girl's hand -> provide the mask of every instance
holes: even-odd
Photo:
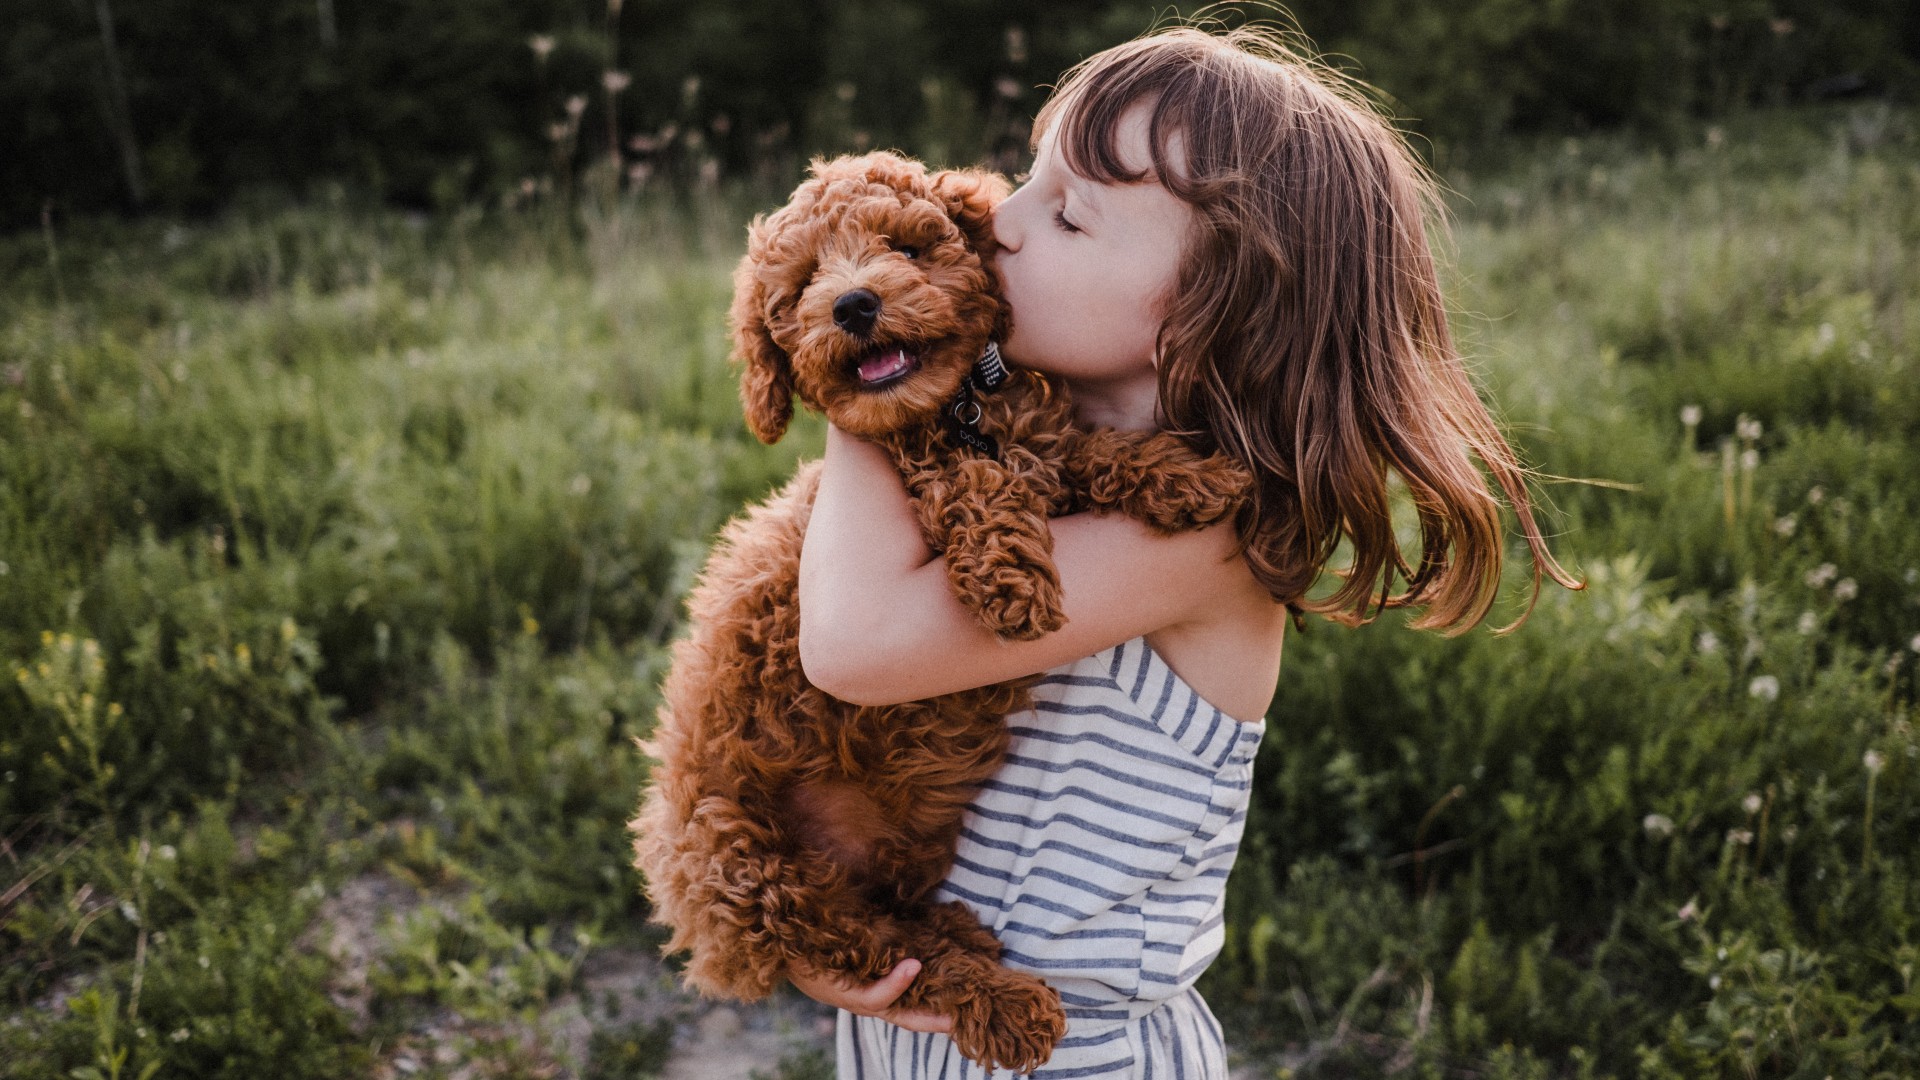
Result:
[[[824,973],[795,971],[789,973],[790,981],[803,993],[817,1001],[862,1016],[875,1017],[911,1031],[938,1033],[951,1033],[952,1025],[950,1018],[937,1014],[892,1008],[892,1004],[906,989],[922,968],[919,960],[905,959],[880,980],[864,986],[858,985],[843,977]]]

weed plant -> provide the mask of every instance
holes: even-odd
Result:
[[[650,1075],[672,1031],[611,1018],[574,1062],[540,1028],[596,948],[652,948],[623,830],[645,769],[638,752],[683,594],[719,523],[820,447],[813,422],[767,449],[741,427],[722,320],[745,214],[778,192],[655,193],[644,200],[549,202],[415,219],[326,197],[306,206],[241,206],[215,222],[92,224],[0,242],[0,1001],[0,1059],[10,1077],[337,1076],[392,1070],[395,1051],[448,1013],[494,1033],[464,1049],[497,1074]],[[1600,137],[1514,148],[1458,172],[1453,297],[1481,379],[1533,460],[1547,479],[1560,553],[1589,579],[1584,593],[1545,592],[1514,634],[1418,635],[1391,616],[1351,632],[1320,622],[1290,640],[1228,912],[1229,947],[1203,987],[1255,1067],[1302,1077],[1898,1077],[1919,1073],[1920,745],[1912,726],[1920,632],[1920,389],[1913,352],[1920,328],[1920,145],[1911,113],[1870,108],[1750,117],[1661,148]],[[326,949],[329,904],[370,879],[419,901],[379,918],[370,956]],[[1498,619],[1528,607],[1525,558],[1516,557]]]

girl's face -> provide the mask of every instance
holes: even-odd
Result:
[[[1128,382],[1154,385],[1155,341],[1193,211],[1156,181],[1122,185],[1093,183],[1071,171],[1057,152],[1058,123],[1042,138],[1028,181],[998,206],[993,223],[1001,248],[996,260],[1013,317],[1013,332],[1005,350],[1013,361],[1090,387]],[[1117,150],[1130,170],[1150,167],[1146,106],[1138,105],[1122,116],[1117,132]],[[1178,153],[1177,137],[1168,150]]]

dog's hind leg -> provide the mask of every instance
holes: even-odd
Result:
[[[998,960],[1002,946],[965,905],[956,902],[927,908],[924,917],[902,925],[908,937],[905,954],[922,959],[924,968],[896,1003],[899,1007],[945,1014],[953,1019],[952,1041],[964,1056],[990,1068],[1006,1068],[1018,1073],[1030,1072],[1045,1062],[1066,1029],[1066,1017],[1057,992],[1036,976],[1003,966]]]

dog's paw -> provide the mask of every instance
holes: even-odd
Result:
[[[961,1054],[990,1069],[1004,1068],[1020,1074],[1030,1073],[1048,1061],[1057,1042],[1064,1036],[1068,1022],[1056,991],[1035,977],[1003,970],[1008,978],[957,1008],[951,1038]]]
[[[976,614],[983,626],[1005,639],[1020,641],[1035,639],[1059,629],[1066,621],[1062,608],[1061,589],[1055,570],[1049,562],[1036,565],[979,565],[966,560],[954,560],[949,558],[949,571],[958,598]]]

